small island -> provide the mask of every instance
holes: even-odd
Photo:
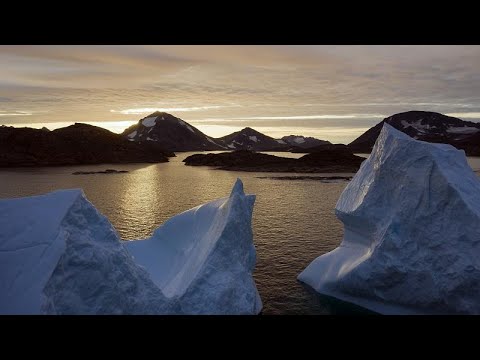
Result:
[[[189,166],[211,166],[221,170],[256,172],[281,172],[304,173],[355,173],[359,168],[365,158],[354,155],[346,146],[324,145],[325,146],[316,147],[316,151],[305,155],[298,159],[292,158],[285,158],[267,154],[259,153],[247,150],[241,150],[216,154],[195,154],[188,157],[182,161]]]
[[[107,170],[99,171],[81,171],[73,172],[72,175],[80,175],[99,174],[114,174],[123,173],[127,173],[130,171],[124,170],[106,169]]]

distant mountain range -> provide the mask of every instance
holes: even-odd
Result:
[[[307,153],[326,153],[370,152],[385,122],[416,139],[437,143],[447,143],[464,150],[469,156],[480,156],[480,123],[471,122],[433,112],[411,111],[390,116],[367,131],[348,145],[336,144],[310,137],[291,135],[276,140],[249,127],[220,138],[211,138],[181,119],[163,112],[156,112],[140,120],[120,134],[116,134],[104,129],[90,125],[78,124],[50,131],[46,129],[19,128],[0,126],[0,167],[66,165],[112,163],[157,162],[168,161],[168,157],[179,151],[243,150],[258,151],[285,151]]]
[[[169,156],[175,156],[174,151],[246,150],[261,151],[291,151],[313,143],[325,143],[320,140],[298,136],[292,136],[281,139],[274,139],[250,128],[246,128],[241,131],[218,139],[210,137],[181,119],[165,112],[156,112],[138,121],[121,134],[116,134],[102,128],[90,125],[77,123],[73,125],[51,131],[46,128],[38,129],[0,126],[0,167],[77,165],[84,164],[119,163],[166,162]]]
[[[162,112],[155,112],[142,119],[136,124],[131,126],[122,133],[127,139],[133,142],[155,142],[164,148],[171,151],[191,151],[232,150],[273,151],[290,151],[293,149],[303,149],[314,146],[326,144],[330,142],[308,137],[294,135],[286,136],[281,139],[275,139],[259,132],[249,127],[220,138],[216,138],[210,137],[185,121],[170,114]]]
[[[277,150],[281,151],[286,148],[286,144],[280,142],[249,127],[247,127],[239,131],[218,139],[216,141],[230,150],[236,150],[273,151]]]
[[[480,123],[466,121],[434,112],[416,111],[411,111],[393,115],[385,119],[367,131],[348,145],[352,151],[359,153],[367,153],[371,151],[376,140],[385,122],[397,129],[416,139],[428,142],[437,143],[445,143],[450,144],[459,149],[463,149],[468,156],[480,156]]]
[[[50,131],[46,129],[19,128],[0,126],[0,167],[29,166],[51,166],[89,164],[112,163],[158,162],[167,162],[169,156],[174,156],[174,154],[165,150],[157,144],[141,144],[128,141],[122,136],[102,128],[85,124],[77,124]]]
[[[329,141],[321,140],[311,137],[307,137],[296,135],[288,135],[290,136],[285,136],[280,139],[282,140],[276,140],[279,142],[283,141],[285,143],[294,147],[305,149],[313,148],[314,147],[324,145],[331,144]]]

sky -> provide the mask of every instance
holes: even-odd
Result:
[[[338,143],[348,143],[385,118],[399,112],[413,110],[436,111],[470,121],[480,121],[480,46],[367,45],[317,46],[229,46],[171,46],[99,46],[24,46],[0,46],[0,125],[56,128],[80,122],[101,126],[118,133],[154,111],[165,111],[183,119],[210,136],[220,137],[248,126],[273,137],[295,134],[315,137]]]

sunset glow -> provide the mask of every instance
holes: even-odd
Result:
[[[400,112],[412,110],[434,111],[474,121],[480,121],[480,62],[480,48],[475,46],[144,46],[0,46],[0,125],[43,127],[53,129],[78,122],[97,125],[118,133],[154,111],[163,111],[181,118],[215,137],[246,126],[264,130],[268,135],[275,136],[297,133],[307,136],[324,136],[326,140],[350,142],[363,130],[371,127],[385,117]]]

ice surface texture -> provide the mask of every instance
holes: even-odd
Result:
[[[255,197],[243,194],[242,182],[238,179],[230,197],[205,204],[172,218],[159,228],[151,239],[135,242],[121,242],[115,230],[109,222],[85,197],[81,190],[61,190],[44,195],[16,199],[0,200],[0,314],[255,314],[261,311],[261,303],[252,275],[255,264],[255,251],[251,226],[251,219]],[[141,266],[133,258],[130,251],[134,254]],[[150,253],[143,255],[141,248]],[[157,248],[160,254],[151,253]]]
[[[126,242],[124,245],[133,256],[136,262],[146,269],[155,283],[169,299],[178,299],[181,312],[191,314],[255,314],[260,312],[262,305],[252,275],[255,264],[256,254],[253,242],[251,220],[255,196],[244,194],[242,182],[238,179],[229,197],[202,205],[171,218],[164,225],[157,229],[150,239]]]
[[[340,247],[317,258],[298,276],[299,280],[309,285],[317,292],[336,297],[384,314],[480,314],[480,181],[468,165],[464,151],[445,144],[434,144],[415,140],[385,123],[370,155],[339,198],[336,207],[336,215],[344,224],[344,237]]]

